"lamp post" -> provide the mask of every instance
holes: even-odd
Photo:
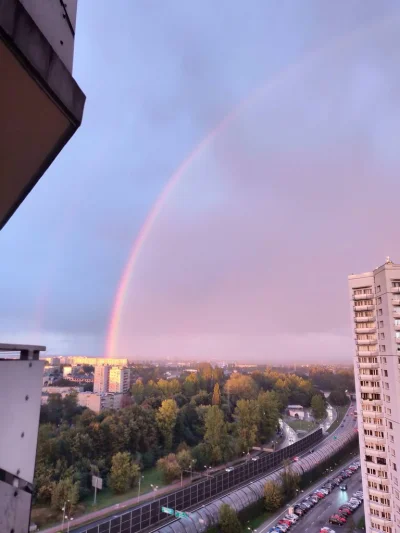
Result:
[[[67,519],[67,533],[69,533],[70,529],[70,522],[75,518],[66,516],[65,518]]]
[[[159,487],[155,485],[152,484],[150,485],[154,493],[154,496],[153,501],[154,501],[156,497],[156,493]]]
[[[61,509],[63,513],[62,520],[62,531],[64,531],[64,523],[66,516],[66,507],[69,500],[67,500],[64,502],[64,506]]]
[[[139,476],[138,489],[137,503],[138,501],[139,503],[140,496],[141,484],[141,480],[145,478],[144,477],[143,475]]]

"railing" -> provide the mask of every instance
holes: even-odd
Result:
[[[261,454],[257,461],[246,461],[229,472],[223,470],[214,474],[210,477],[198,480],[187,487],[170,493],[159,498],[126,511],[123,515],[113,518],[105,518],[103,522],[94,526],[88,526],[85,531],[80,527],[78,531],[85,533],[119,532],[128,533],[137,533],[145,530],[150,527],[155,526],[170,519],[161,511],[161,507],[166,507],[181,511],[185,510],[214,498],[233,488],[239,487],[244,483],[270,471],[280,465],[284,460],[300,454],[322,439],[322,429],[319,429],[290,445],[275,452]]]

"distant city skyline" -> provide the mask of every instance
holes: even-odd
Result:
[[[268,361],[350,362],[353,354],[346,287],[347,275],[371,264],[378,265],[390,254],[396,262],[396,215],[400,155],[397,147],[400,119],[400,68],[393,53],[400,45],[400,6],[395,2],[356,1],[347,4],[309,0],[287,9],[277,4],[256,0],[250,9],[245,1],[216,3],[210,0],[194,5],[130,4],[117,0],[113,6],[79,3],[74,75],[88,96],[83,125],[0,234],[1,255],[8,258],[0,263],[0,291],[4,304],[0,310],[0,333],[3,340],[47,345],[48,353],[106,355],[106,340],[122,276],[136,241],[138,252],[124,292],[124,304],[114,327],[113,356],[155,360],[178,354],[182,358],[208,360],[214,357],[228,361],[245,358],[262,363]],[[170,192],[142,241],[137,241],[160,195],[182,164],[192,157],[182,176]],[[236,109],[241,111],[211,139],[210,134]],[[373,204],[381,192],[386,207],[375,217]],[[113,38],[104,40],[106,28]]]

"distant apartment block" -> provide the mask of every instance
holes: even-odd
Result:
[[[103,366],[117,366],[122,367],[128,365],[128,360],[125,358],[120,358],[118,359],[98,357],[76,356],[63,356],[60,363],[75,366],[80,365]]]
[[[125,368],[111,367],[109,375],[109,385],[108,392],[123,393],[128,392],[130,385],[130,368]]]
[[[109,409],[120,409],[122,405],[123,401],[123,394],[115,393],[107,393],[103,394],[91,392],[80,392],[77,399],[80,406],[85,407],[93,411],[97,414],[104,410]]]
[[[73,366],[67,366],[66,364],[63,368],[63,377],[65,377],[71,375]]]
[[[365,497],[364,504],[367,533],[396,533],[400,531],[400,489],[399,485],[400,463],[400,265],[394,263],[387,258],[386,263],[372,271],[348,276],[352,322],[355,344],[355,355],[354,360],[356,393],[358,409],[358,420],[363,489]]]
[[[94,381],[93,392],[98,393],[103,393],[108,392],[109,387],[110,367],[108,366],[96,366],[94,374]]]

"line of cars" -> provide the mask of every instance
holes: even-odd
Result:
[[[363,494],[361,490],[354,492],[352,497],[346,503],[341,505],[336,513],[330,517],[329,522],[331,524],[335,524],[341,526],[346,523],[349,516],[362,504],[363,498]],[[324,529],[320,529],[322,533],[330,532],[333,530],[329,530],[329,528]]]
[[[322,486],[300,502],[295,504],[293,507],[293,513],[287,513],[283,519],[279,520],[277,524],[267,531],[269,533],[286,533],[293,525],[297,523],[300,517],[301,517],[314,507],[318,502],[326,497],[336,487],[347,487],[344,482],[360,468],[360,461],[354,461],[354,462],[332,479],[330,480],[326,480]],[[322,528],[320,533],[335,533],[329,528]],[[353,504],[349,500],[348,504],[350,509]],[[343,522],[339,521],[337,523],[341,526],[347,519]],[[362,493],[358,495],[362,498]],[[355,494],[353,498],[358,498]],[[347,513],[343,510],[343,514]],[[338,513],[342,513],[342,511],[338,511]]]

